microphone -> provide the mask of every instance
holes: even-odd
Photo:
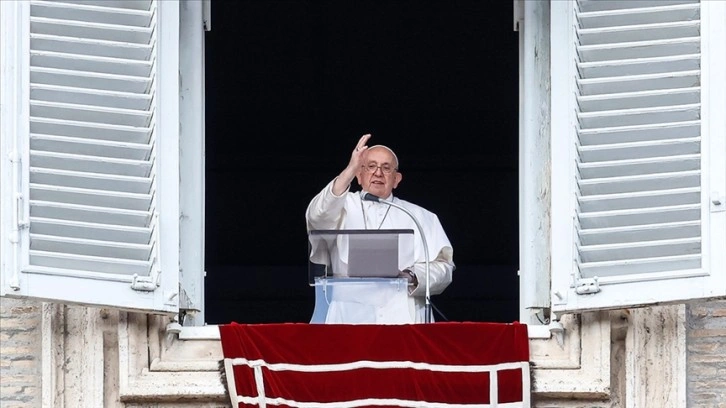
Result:
[[[421,237],[424,249],[426,278],[425,289],[425,323],[431,323],[431,312],[430,289],[430,266],[428,246],[426,240],[422,227],[414,215],[407,209],[402,206],[386,200],[383,200],[379,197],[370,193],[365,193],[362,198],[366,201],[371,201],[386,204],[401,210],[409,216],[415,223]]]

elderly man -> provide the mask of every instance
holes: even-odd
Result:
[[[398,158],[390,148],[380,145],[366,146],[371,134],[366,134],[361,137],[351,155],[350,161],[343,171],[312,199],[306,211],[307,230],[335,229],[414,229],[414,264],[399,272],[399,276],[409,280],[410,287],[407,305],[395,304],[385,297],[350,291],[345,295],[349,300],[334,299],[329,305],[327,323],[369,323],[388,324],[419,323],[425,321],[425,301],[426,263],[423,242],[414,221],[400,209],[381,203],[362,200],[366,192],[404,207],[414,215],[424,230],[429,256],[430,294],[439,294],[450,284],[455,266],[453,262],[453,249],[436,215],[421,207],[393,196],[392,192],[402,180],[402,175],[398,170]],[[362,189],[358,192],[349,192],[354,177]]]

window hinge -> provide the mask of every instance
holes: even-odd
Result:
[[[131,288],[138,291],[145,291],[147,292],[156,290],[159,285],[157,277],[161,274],[154,274],[151,276],[138,276],[138,274],[135,274],[132,279]]]
[[[577,280],[575,287],[575,292],[579,295],[594,294],[600,292],[601,290],[599,286],[598,280],[597,276],[593,278],[582,278]]]
[[[184,310],[188,312],[199,312],[202,310],[193,303],[191,298],[188,296],[186,291],[182,288],[180,283],[179,292],[179,308]]]
[[[211,0],[202,0],[202,21],[203,27],[205,31],[211,31]]]
[[[552,304],[557,305],[566,305],[567,301],[565,297],[561,291],[553,290],[551,298]]]
[[[12,199],[12,222],[9,240],[13,246],[13,264],[12,271],[8,280],[8,286],[14,291],[19,291],[20,287],[18,274],[19,256],[21,235],[21,231],[29,227],[28,222],[24,220],[22,213],[24,209],[24,195],[18,190],[21,182],[22,167],[21,158],[17,150],[15,150],[8,154],[8,158],[11,163],[11,179],[13,192]]]
[[[565,329],[559,320],[552,320],[548,325],[551,335],[554,336],[559,346],[562,348],[564,347]]]

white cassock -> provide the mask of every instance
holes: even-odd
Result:
[[[332,193],[333,180],[323,190],[312,199],[306,211],[307,230],[339,229],[410,229],[414,231],[414,255],[415,263],[406,268],[414,272],[418,281],[418,285],[403,302],[393,286],[387,289],[379,286],[374,290],[364,284],[341,289],[337,287],[329,302],[326,323],[392,324],[421,323],[425,322],[425,297],[426,277],[425,254],[422,240],[415,222],[404,212],[387,204],[361,200],[363,192],[346,192],[339,196]],[[419,206],[397,198],[392,195],[384,199],[390,200],[410,211],[422,226],[428,246],[430,275],[430,291],[432,295],[439,294],[450,284],[455,266],[453,262],[453,250],[440,222],[435,214]]]

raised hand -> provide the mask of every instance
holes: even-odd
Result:
[[[351,158],[349,163],[347,167],[349,170],[353,170],[355,175],[359,171],[361,166],[363,165],[363,161],[368,148],[366,144],[370,138],[372,134],[364,134],[359,140],[355,148],[351,154]]]
[[[359,140],[351,154],[351,157],[349,163],[336,179],[333,185],[333,192],[335,195],[339,195],[346,191],[353,180],[361,169],[368,149],[367,142],[370,138],[372,134],[364,134]]]

